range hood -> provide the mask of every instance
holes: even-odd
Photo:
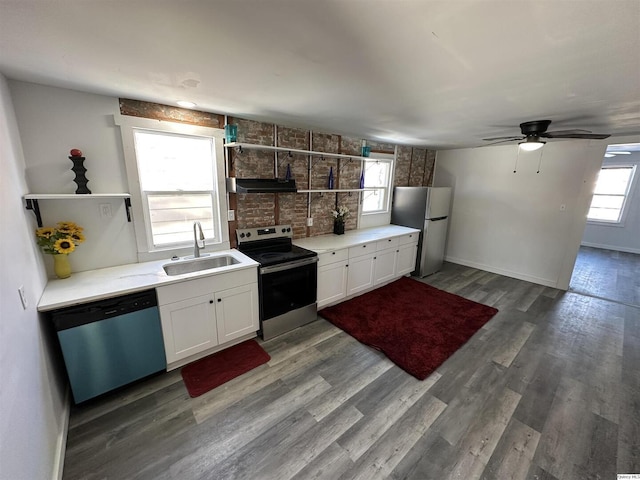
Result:
[[[274,179],[226,178],[227,193],[284,193],[297,192],[295,180]]]

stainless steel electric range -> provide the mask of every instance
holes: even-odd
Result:
[[[259,263],[260,333],[263,339],[267,340],[317,319],[317,253],[292,244],[293,233],[290,225],[276,225],[267,227],[244,229],[237,229],[236,234],[240,251]]]

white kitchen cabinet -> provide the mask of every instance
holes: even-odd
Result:
[[[218,345],[217,327],[215,317],[214,293],[164,305],[159,307],[167,361],[169,365],[175,362],[212,348]]]
[[[327,252],[319,255],[317,275],[317,307],[321,308],[330,304],[335,303],[345,298],[347,289],[348,253],[347,248],[342,250]]]
[[[417,239],[416,242],[399,246],[397,250],[397,256],[395,277],[399,277],[408,274],[415,270],[415,265],[417,253]]]
[[[397,248],[390,248],[376,253],[374,259],[374,285],[379,285],[393,280],[396,276],[396,264]]]
[[[221,344],[234,340],[247,334],[255,333],[259,329],[258,316],[258,291],[257,284],[251,284],[221,291],[215,294],[216,299],[215,308],[218,341]]]
[[[417,253],[417,248],[419,237],[419,233],[410,233],[412,234],[407,234],[397,237],[398,243],[396,269],[396,276],[398,277],[403,276],[412,272],[415,270],[415,265]]]
[[[259,328],[257,273],[255,269],[248,269],[186,281],[156,288],[168,366],[170,370],[254,336]]]
[[[374,262],[375,252],[371,252],[354,258],[349,257],[348,270],[347,293],[348,296],[363,292],[374,286]]]
[[[374,285],[378,285],[387,283],[395,278],[396,272],[396,257],[397,253],[398,237],[390,237],[376,242],[375,244],[376,252],[374,266]]]

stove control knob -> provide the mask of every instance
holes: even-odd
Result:
[[[245,237],[245,233],[241,233],[239,234],[240,238],[244,238]]]
[[[291,232],[291,228],[287,228],[287,232]]]
[[[246,235],[247,238],[251,236],[251,232],[247,232]]]
[[[282,228],[282,233],[285,233],[286,231],[286,229],[284,228]]]

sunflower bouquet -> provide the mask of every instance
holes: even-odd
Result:
[[[58,222],[55,227],[44,227],[36,229],[37,244],[42,248],[44,253],[53,255],[64,254],[68,254],[74,251],[77,245],[85,241],[83,233],[83,228],[72,222]]]

